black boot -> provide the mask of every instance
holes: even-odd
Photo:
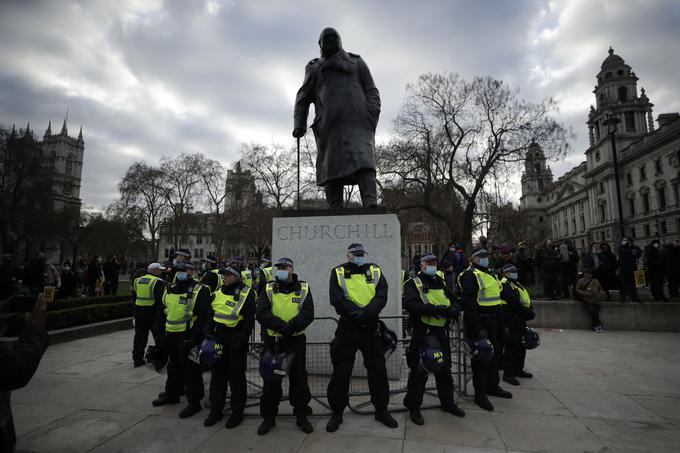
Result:
[[[309,421],[305,415],[298,415],[296,421],[296,425],[305,433],[311,433],[313,430],[313,428]]]
[[[458,417],[464,417],[465,415],[465,411],[455,404],[448,406],[442,406],[439,408],[443,411],[451,414]]]
[[[376,412],[375,416],[375,420],[379,421],[389,428],[398,428],[398,423],[387,410],[379,412]]]
[[[211,411],[208,416],[204,421],[203,425],[206,427],[212,426],[223,419],[223,415],[222,411],[218,412]]]
[[[268,433],[271,429],[272,428],[276,426],[275,420],[272,418],[265,418],[260,425],[257,430],[258,435],[264,435]]]
[[[188,418],[197,413],[201,411],[202,407],[201,407],[200,403],[189,403],[179,414],[179,418]]]
[[[225,426],[226,429],[232,429],[240,425],[242,422],[244,418],[243,414],[236,414],[232,413],[226,423]]]
[[[329,432],[333,432],[337,431],[339,427],[343,422],[343,418],[342,414],[339,414],[333,413],[326,426],[326,431]]]
[[[520,371],[516,373],[516,377],[528,379],[533,378],[533,374],[525,371],[526,370],[520,370]]]
[[[417,425],[424,425],[425,422],[421,412],[418,408],[413,410],[409,411],[409,416],[412,422]]]
[[[169,397],[165,394],[162,395],[164,396],[158,396],[160,397],[154,400],[153,399],[152,405],[156,407],[162,406],[170,404],[175,404],[179,403],[179,398],[177,397],[171,398],[173,397]]]
[[[513,375],[509,374],[506,371],[503,376],[503,381],[504,381],[512,385],[518,386],[520,383]]]
[[[492,411],[494,410],[494,406],[493,405],[485,394],[476,394],[474,398],[474,402],[481,408],[488,411]]]
[[[507,391],[506,391],[499,387],[494,388],[496,389],[489,390],[485,393],[490,396],[494,396],[507,399],[511,399],[513,394]]]
[[[147,363],[142,359],[138,359],[140,360],[134,360],[133,364],[135,368],[140,367],[145,365]]]

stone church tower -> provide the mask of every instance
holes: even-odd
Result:
[[[520,199],[520,210],[526,214],[526,227],[525,240],[533,241],[544,236],[549,229],[549,224],[547,214],[548,201],[547,194],[553,182],[553,176],[551,170],[547,165],[544,153],[540,146],[534,142],[528,148],[525,161],[525,168],[521,179],[522,195]]]
[[[51,120],[48,125],[41,144],[47,163],[52,169],[52,192],[54,200],[54,207],[58,212],[63,211],[65,205],[79,209],[81,203],[80,196],[84,151],[84,141],[81,127],[77,138],[68,135],[67,122],[65,117],[61,131],[57,134],[53,134],[51,128]]]

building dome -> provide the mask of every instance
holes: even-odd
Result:
[[[601,66],[602,69],[617,67],[625,64],[624,60],[618,55],[614,54],[614,50],[610,47],[608,51],[609,55],[606,57]]]

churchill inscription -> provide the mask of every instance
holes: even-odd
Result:
[[[303,225],[286,225],[280,226],[276,229],[275,233],[278,239],[282,241],[312,241],[335,240],[355,240],[378,239],[393,239],[396,232],[391,230],[388,223],[377,223],[353,224],[347,223],[334,225],[325,224]]]

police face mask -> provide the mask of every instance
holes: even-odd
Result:
[[[514,281],[518,279],[518,273],[514,272],[512,273],[510,273],[509,276],[510,280],[512,280]]]
[[[183,271],[178,271],[177,273],[176,271],[175,278],[179,281],[185,281],[189,279],[189,275],[187,272]]]
[[[489,258],[487,257],[481,257],[479,261],[479,266],[483,267],[484,268],[488,268],[489,264]]]
[[[364,265],[366,261],[364,256],[355,256],[353,259],[353,263],[357,265],[358,266],[362,266]]]
[[[432,276],[436,275],[437,267],[435,266],[426,265],[424,272],[427,275]]]
[[[289,273],[287,270],[279,269],[276,273],[275,278],[277,281],[282,283],[287,282],[289,277]]]

